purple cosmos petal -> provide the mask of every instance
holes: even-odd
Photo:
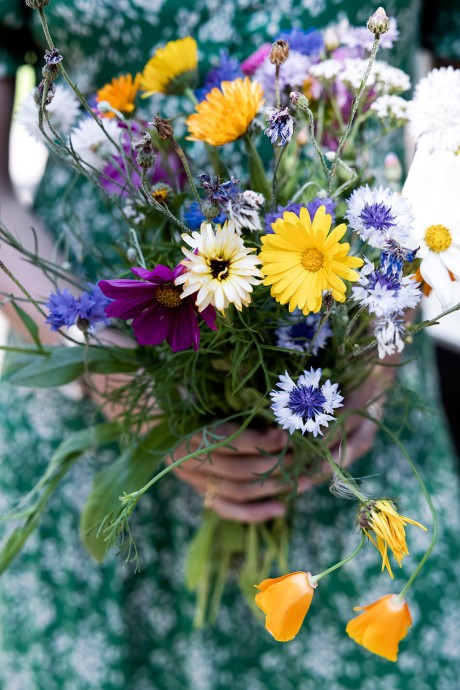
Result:
[[[217,331],[216,318],[216,312],[213,306],[210,305],[204,309],[200,314],[203,319],[209,328],[210,327],[213,331]]]
[[[145,310],[133,320],[132,325],[138,343],[142,345],[158,345],[167,337],[170,320],[169,309],[156,303],[150,308]]]
[[[160,264],[161,265],[157,265],[153,271],[139,267],[131,268],[131,270],[134,274],[147,281],[156,284],[160,284],[167,281],[172,282],[173,280],[173,271],[167,267]]]
[[[170,327],[166,339],[173,352],[181,351],[193,346],[195,351],[198,349],[200,340],[200,331],[194,307],[190,300],[186,300],[181,309],[174,310],[174,313],[170,319]]]

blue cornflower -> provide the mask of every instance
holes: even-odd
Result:
[[[367,307],[370,313],[380,317],[403,313],[406,309],[415,307],[421,298],[420,284],[415,279],[414,275],[403,277],[401,273],[396,275],[392,272],[387,272],[381,268],[376,270],[374,265],[366,258],[365,266],[361,269],[359,284],[352,289],[353,298],[363,306]]]
[[[351,228],[355,230],[362,239],[374,247],[384,249],[390,240],[404,246],[410,239],[410,231],[414,218],[410,207],[407,201],[396,193],[387,188],[380,187],[372,190],[366,185],[354,191],[348,201],[348,210],[345,214]]]
[[[220,205],[224,204],[231,199],[234,198],[238,191],[237,188],[239,181],[232,176],[230,180],[223,183],[218,175],[214,177],[208,173],[204,173],[198,176],[202,185],[199,185],[205,190],[206,198],[211,201]]]
[[[328,380],[320,387],[320,381],[322,370],[311,368],[309,373],[306,369],[295,384],[287,373],[279,376],[278,390],[272,390],[270,396],[273,400],[271,407],[278,423],[292,434],[297,429],[301,430],[303,435],[307,430],[315,436],[322,434],[320,426],[328,426],[328,422],[335,419],[333,415],[334,409],[341,407],[343,398],[338,390],[338,384],[333,384]]]
[[[328,197],[320,198],[319,197],[307,203],[289,203],[285,206],[278,206],[276,211],[265,215],[265,230],[268,234],[273,232],[271,225],[287,211],[296,213],[298,215],[302,207],[306,207],[313,219],[316,212],[321,205],[325,205],[326,212],[332,216],[332,223],[335,219],[334,211],[337,203]]]
[[[266,119],[269,125],[263,132],[270,138],[272,144],[278,143],[279,146],[283,146],[290,142],[293,134],[294,126],[294,121],[291,115],[288,107],[281,109],[271,107],[267,109],[267,115]]]
[[[46,305],[50,312],[46,320],[52,330],[57,330],[63,327],[70,327],[77,323],[84,331],[95,326],[100,323],[109,324],[110,322],[105,313],[105,308],[113,301],[104,295],[98,286],[88,283],[88,290],[77,299],[66,287],[62,291],[58,288],[56,292],[51,294]]]
[[[404,263],[412,263],[414,260],[417,253],[418,249],[410,249],[403,247],[393,240],[389,240],[386,245],[384,250],[381,255],[380,269],[386,273],[390,273],[398,276],[402,274]]]
[[[312,28],[306,31],[302,30],[294,29],[290,31],[284,32],[280,35],[280,39],[287,41],[290,45],[290,50],[300,53],[307,56],[316,56],[320,54],[324,47],[324,41],[321,32]]]
[[[207,221],[202,212],[199,203],[193,200],[184,212],[184,220],[188,227],[192,230],[199,230],[202,223]],[[227,218],[226,214],[222,213],[212,220],[214,223],[223,224]]]
[[[65,326],[70,328],[75,322],[78,314],[77,307],[77,300],[67,288],[62,289],[64,290],[57,289],[56,292],[51,294],[46,305],[49,312],[46,323],[50,325],[51,330],[56,331]]]
[[[209,71],[205,78],[204,85],[195,92],[196,97],[200,101],[204,100],[207,94],[215,87],[219,87],[223,81],[231,81],[244,76],[241,70],[239,62],[236,59],[229,57],[227,50],[220,50],[220,61],[217,66]]]
[[[290,317],[290,323],[285,323],[275,331],[277,338],[277,345],[280,347],[304,353],[310,353],[316,356],[319,350],[324,347],[328,339],[332,334],[332,331],[328,323],[324,324],[318,332],[318,327],[321,320],[321,314],[311,314],[306,317],[301,314],[300,310],[296,310]],[[314,338],[313,348],[312,344]]]

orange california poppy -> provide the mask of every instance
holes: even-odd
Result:
[[[300,572],[294,572],[278,578],[267,579],[255,586],[261,591],[255,597],[256,604],[266,615],[266,628],[277,641],[284,642],[292,640],[298,632],[309,609],[317,583],[310,573]]]
[[[368,606],[357,607],[353,610],[365,611],[348,622],[346,631],[353,640],[375,654],[383,657],[391,661],[397,660],[399,642],[406,636],[412,621],[408,606],[405,601],[400,602],[396,595],[390,594],[379,599]]]

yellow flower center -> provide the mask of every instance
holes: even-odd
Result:
[[[321,252],[314,248],[308,248],[304,253],[302,259],[302,266],[309,271],[313,272],[317,272],[323,267],[324,256]]]
[[[167,199],[168,195],[168,189],[164,188],[160,188],[152,191],[152,195],[155,200],[161,203],[165,203]]]
[[[425,240],[429,248],[436,253],[442,252],[448,249],[452,243],[452,239],[451,232],[444,225],[438,224],[436,225],[432,225],[427,228],[425,234]]]
[[[164,306],[171,308],[175,308],[179,307],[183,303],[180,296],[182,291],[181,288],[177,287],[170,283],[166,283],[163,285],[159,286],[155,294],[157,301]]]

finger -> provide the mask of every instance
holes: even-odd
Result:
[[[373,446],[378,427],[371,421],[363,418],[361,423],[352,434],[347,437],[347,441],[345,453],[341,453],[339,448],[334,449],[333,454],[337,463],[346,468],[355,461],[367,453]]]
[[[269,474],[276,476],[280,474],[283,468],[287,468],[292,465],[293,457],[291,453],[287,453],[282,460],[282,464],[280,464],[277,458],[268,458],[261,456],[255,458],[252,456],[237,456],[233,457],[229,456],[213,455],[212,459],[202,460],[195,459],[184,462],[180,467],[181,471],[194,472],[206,474],[210,474],[222,479],[229,479],[238,482],[247,482],[253,480],[258,476]]]
[[[283,516],[286,511],[286,506],[282,503],[278,501],[265,501],[258,503],[238,504],[216,496],[212,505],[212,510],[224,519],[244,523],[261,523],[274,518]]]
[[[229,442],[229,446],[223,446],[219,448],[218,452],[226,455],[231,455],[238,453],[249,455],[259,455],[258,448],[270,453],[276,453],[281,451],[286,445],[288,437],[284,431],[278,427],[262,430],[245,429],[238,437]],[[227,438],[239,428],[235,425],[231,424],[223,424],[214,429],[213,434],[217,437],[214,442],[220,442]],[[197,450],[202,442],[202,435],[196,435],[190,439],[190,446],[191,452]]]
[[[294,483],[282,482],[276,479],[268,478],[261,483],[260,481],[249,483],[238,483],[226,479],[218,480],[215,486],[214,495],[237,503],[242,503],[251,502],[267,498],[272,498],[293,491],[294,487]],[[201,493],[205,493],[209,484],[209,480],[214,478],[213,476],[189,472],[181,472],[181,478],[191,484]]]

